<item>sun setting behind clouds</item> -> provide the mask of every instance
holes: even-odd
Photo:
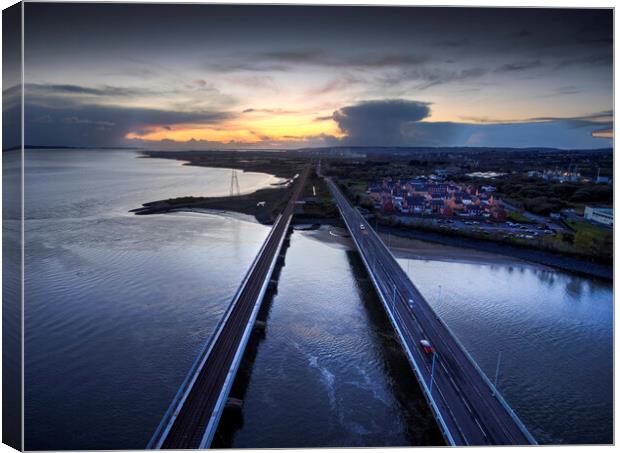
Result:
[[[345,7],[238,7],[222,5],[118,5],[78,4],[69,6],[34,3],[28,6],[25,60],[26,143],[42,145],[146,146],[212,148],[240,146],[277,148],[336,145],[462,146],[475,142],[481,146],[541,146],[574,148],[610,146],[612,135],[612,15],[605,10],[390,8],[357,8],[353,17]],[[423,117],[402,106],[428,105]],[[4,91],[8,100],[12,92],[10,87]]]

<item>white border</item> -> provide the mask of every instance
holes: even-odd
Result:
[[[500,7],[543,7],[562,8],[611,8],[615,7],[615,2],[608,0],[591,0],[587,2],[575,0],[517,1],[478,0],[474,2],[465,0],[438,1],[428,0],[390,0],[388,5],[399,6],[467,6]],[[302,0],[294,3],[274,0],[255,0],[251,4],[287,4],[310,5],[370,5],[381,6],[382,2],[364,2],[345,0],[334,2],[317,0],[312,2]],[[214,4],[248,4],[248,1],[232,0],[225,2],[160,0],[152,0],[148,3],[191,3]],[[546,449],[577,452],[582,446],[545,446]],[[615,352],[620,343],[614,329],[614,385],[617,375],[615,371]],[[526,447],[493,447],[495,452],[514,451],[515,448],[528,448]],[[348,448],[342,449],[326,448],[319,451],[326,453],[334,453],[353,449]],[[614,227],[614,257],[618,256],[618,237]],[[0,0],[0,4],[3,9],[15,4],[15,0]],[[619,159],[614,159],[614,176],[620,173],[620,163]],[[6,453],[16,451],[3,444],[0,444],[0,453]],[[620,196],[620,188],[614,184],[614,200],[618,200]],[[620,398],[614,390],[614,407],[619,407]],[[484,447],[470,447],[467,451],[482,452]],[[415,452],[423,451],[429,451],[431,447],[415,447]],[[398,449],[402,451],[414,452],[414,447],[403,447]],[[263,450],[251,449],[243,449],[244,453],[258,452]],[[614,266],[614,282],[619,273],[618,266]],[[612,446],[601,446],[596,448],[608,450],[615,448]],[[24,82],[23,63],[24,55],[22,51],[22,85]],[[616,431],[618,417],[614,417],[614,434]],[[614,16],[614,44],[617,36]],[[614,66],[614,88],[617,81],[617,76]],[[377,448],[369,448],[365,450],[378,451],[384,450]],[[617,108],[614,89],[614,112]],[[0,207],[1,205],[2,188],[0,184]],[[24,128],[22,123],[22,145],[24,136]],[[618,55],[616,46],[614,52],[614,59]],[[107,3],[121,3],[120,1],[114,0]],[[289,449],[278,449],[282,451],[296,451]],[[79,2],[75,0],[64,0],[68,2]],[[22,204],[24,194],[22,186]],[[23,309],[23,292],[22,294],[22,311]],[[614,312],[614,328],[615,326],[615,310]],[[80,452],[73,449],[72,453]],[[23,26],[22,28],[22,43],[23,39]],[[22,149],[22,163],[23,161],[23,147]],[[132,2],[136,3],[146,3],[148,2]],[[24,362],[22,357],[22,367]]]

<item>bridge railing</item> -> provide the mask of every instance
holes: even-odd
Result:
[[[457,445],[437,403],[431,393],[419,365],[416,360],[413,353],[404,339],[406,335],[401,329],[395,315],[392,310],[382,283],[376,276],[373,268],[369,262],[363,248],[359,243],[347,218],[348,213],[344,212],[341,204],[337,202],[337,206],[346,225],[350,232],[353,240],[372,281],[381,301],[385,308],[391,323],[401,339],[401,343],[405,349],[406,355],[422,388],[424,396],[436,418],[443,436],[450,445]],[[345,207],[351,210],[353,209],[348,202],[339,192],[334,182],[328,179],[328,185],[335,197],[342,197]]]
[[[433,308],[426,302],[430,311],[456,342],[458,347],[462,350],[467,359],[474,367],[485,383],[496,397],[496,398],[531,444],[536,445],[537,442],[509,404],[473,358],[449,326],[438,316]],[[334,182],[330,180],[329,183],[333,185],[332,191],[336,191],[335,196],[339,196],[345,205],[351,212],[355,212],[360,215],[339,191]],[[370,266],[366,259],[364,249],[360,246],[352,231],[352,237],[365,262],[374,282],[375,280],[372,274],[377,270]],[[393,260],[397,262],[396,258],[390,249],[384,243],[379,236],[377,231],[371,227],[371,234],[375,236],[379,243],[389,254]],[[347,227],[352,230],[339,204],[337,203]],[[379,293],[383,293],[385,290],[380,282],[377,282],[376,286]],[[388,311],[392,315],[389,304],[385,304]],[[384,273],[388,279],[394,281],[391,277],[387,276],[384,269]],[[390,296],[386,292],[383,297]],[[403,301],[402,295],[399,295]],[[424,299],[422,295],[419,296]]]
[[[156,449],[160,448],[176,418],[177,415],[192,387],[205,362],[231,314],[237,304],[239,297],[263,252],[275,231],[275,227],[281,219],[282,215],[279,215],[250,266],[226,310],[216,326],[214,332],[205,343],[200,352],[190,367],[188,372],[171,403],[146,447],[146,449]]]

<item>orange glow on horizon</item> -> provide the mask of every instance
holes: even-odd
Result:
[[[336,137],[344,136],[334,121],[315,121],[313,116],[301,116],[295,115],[277,116],[271,115],[261,116],[248,116],[244,121],[234,120],[215,125],[195,124],[182,124],[171,126],[157,125],[147,126],[138,131],[128,133],[124,138],[151,141],[173,140],[179,142],[186,142],[192,140],[199,140],[219,142],[227,144],[233,142],[253,144],[263,141],[299,141],[324,134]]]

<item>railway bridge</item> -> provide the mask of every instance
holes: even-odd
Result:
[[[295,181],[291,198],[282,212],[276,219],[272,228],[214,333],[197,358],[150,441],[146,449],[187,449],[208,448],[211,444],[251,333],[259,310],[278,258],[294,212],[295,204],[303,190],[310,170],[308,165]]]

